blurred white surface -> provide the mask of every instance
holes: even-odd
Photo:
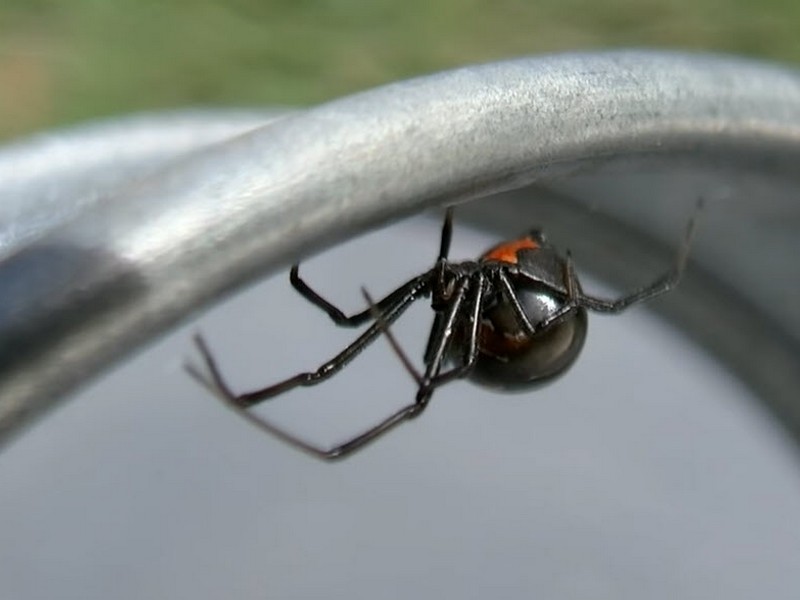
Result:
[[[574,368],[555,384],[527,395],[501,396],[461,382],[441,390],[426,413],[342,464],[322,464],[263,435],[227,410],[183,374],[181,362],[191,351],[190,331],[202,328],[235,388],[248,389],[318,365],[355,336],[354,330],[340,330],[292,291],[286,277],[277,277],[238,297],[166,339],[84,391],[0,454],[0,577],[3,599],[254,598],[611,598],[796,598],[800,575],[800,477],[789,445],[734,377],[642,307],[618,317],[592,316],[586,349]],[[263,408],[312,439],[333,442],[374,422],[412,397],[414,385],[382,340],[327,385],[290,394]],[[377,296],[431,265],[437,249],[439,222],[421,217],[350,243],[309,262],[302,272],[311,284],[347,311],[363,307],[360,284]],[[427,335],[430,308],[420,303],[394,330],[416,357]],[[457,226],[452,257],[472,257],[495,241]]]

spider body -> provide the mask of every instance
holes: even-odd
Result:
[[[576,360],[584,344],[587,330],[587,311],[618,313],[630,306],[670,291],[677,285],[685,265],[694,229],[694,216],[673,267],[649,285],[612,301],[584,294],[576,275],[569,252],[562,256],[538,230],[495,246],[473,261],[452,262],[448,259],[452,230],[452,208],[447,211],[441,235],[439,255],[433,267],[405,283],[376,303],[363,291],[369,308],[348,316],[309,287],[300,276],[297,264],[290,270],[290,283],[304,298],[327,313],[338,326],[356,327],[371,321],[371,325],[350,345],[316,370],[298,374],[262,389],[237,395],[228,386],[202,336],[194,339],[207,367],[207,376],[190,364],[187,368],[193,377],[258,426],[282,440],[321,459],[334,459],[349,455],[405,421],[423,413],[436,389],[461,377],[498,391],[523,392],[549,381],[564,373]],[[298,387],[316,385],[336,374],[381,335],[385,335],[408,372],[418,382],[415,400],[349,441],[329,449],[319,448],[251,413],[247,408]],[[435,316],[423,358],[424,371],[417,370],[396,341],[389,328],[413,302],[428,296]]]
[[[481,308],[477,324],[477,356],[466,378],[485,387],[504,392],[524,392],[550,381],[568,370],[577,358],[584,344],[587,328],[587,316],[584,307],[569,305],[570,292],[563,276],[568,272],[567,262],[546,239],[541,232],[535,231],[523,237],[500,244],[486,251],[477,262],[446,263],[454,273],[448,278],[448,288],[455,288],[455,282],[463,278],[469,278],[468,291],[485,281]],[[451,364],[468,360],[470,343],[470,321],[461,321],[455,333],[449,355]],[[432,305],[437,315],[451,298],[447,297]],[[575,279],[575,291],[580,293],[580,286]]]

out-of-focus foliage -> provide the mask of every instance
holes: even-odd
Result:
[[[711,50],[800,63],[800,1],[787,0],[617,0],[590,2],[581,0],[257,0],[3,0],[0,4],[0,139],[57,124],[117,113],[191,105],[234,106],[314,103],[388,81],[466,64],[522,55],[566,50],[640,46]]]

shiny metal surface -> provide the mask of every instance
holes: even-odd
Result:
[[[725,236],[699,236],[694,259],[737,295],[733,307],[708,308],[721,296],[703,297],[708,286],[701,280],[689,300],[705,309],[708,332],[738,327],[733,317],[784,326],[780,336],[765,328],[758,350],[770,351],[779,336],[782,399],[792,392],[791,362],[800,331],[792,296],[797,292],[797,251],[800,138],[800,76],[796,71],[738,59],[715,56],[633,51],[522,59],[461,69],[379,88],[282,118],[265,127],[186,155],[132,181],[117,180],[64,219],[29,225],[0,212],[6,257],[0,267],[0,437],[5,438],[104,368],[215,299],[285,265],[364,230],[436,204],[471,199],[537,182],[560,204],[565,197],[587,200],[593,208],[627,218],[633,230],[645,230],[641,240],[668,239],[699,193],[709,195],[708,223],[730,214]],[[17,205],[34,206],[56,197],[64,170],[49,171],[45,154],[30,179],[13,188]],[[96,189],[95,178],[108,164],[95,171],[90,160],[61,202],[76,203]],[[736,207],[760,206],[769,197],[768,219],[753,226]],[[762,239],[780,256],[768,266],[787,269],[779,278],[763,269]],[[581,229],[587,241],[602,238],[604,228],[594,223]],[[755,239],[756,252],[729,252],[743,239]],[[647,267],[647,258],[638,254],[622,275]],[[612,197],[640,199],[616,210]],[[512,212],[501,227],[524,218]],[[739,348],[738,358],[753,354],[752,348]],[[497,208],[486,221],[505,214]],[[171,131],[163,121],[165,141]]]
[[[264,110],[260,111],[219,111],[187,110],[157,114],[145,114],[96,122],[72,128],[36,135],[0,149],[0,199],[0,258],[17,249],[26,242],[61,224],[112,194],[114,188],[144,177],[160,168],[165,161],[197,148],[227,139],[260,126],[289,111]]]

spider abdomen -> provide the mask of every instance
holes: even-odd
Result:
[[[505,391],[524,391],[543,384],[564,373],[576,360],[583,346],[587,330],[587,314],[584,308],[575,308],[538,333],[531,335],[520,325],[517,315],[508,302],[499,302],[485,310],[478,328],[478,357],[474,368],[469,375],[470,379],[477,383],[493,389]],[[544,321],[561,306],[561,301],[545,288],[516,289],[521,306],[531,323],[535,325]]]

